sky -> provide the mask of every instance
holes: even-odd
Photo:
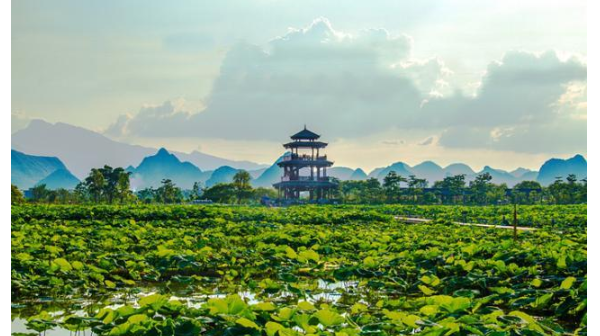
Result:
[[[30,119],[63,122],[91,129],[119,141],[185,151],[197,150],[228,158],[270,163],[279,156],[288,137],[306,125],[329,143],[328,154],[339,165],[368,170],[400,161],[415,165],[428,159],[443,165],[462,161],[479,170],[484,164],[508,170],[523,167],[537,169],[547,158],[587,154],[587,22],[585,1],[376,1],[178,1],[41,1],[21,0],[12,3],[12,97],[11,124],[13,132],[25,127]]]

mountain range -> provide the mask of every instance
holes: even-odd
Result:
[[[79,180],[66,168],[72,169],[79,178],[84,178],[92,167],[100,167],[106,164],[125,167],[132,173],[132,188],[158,187],[162,179],[168,178],[184,189],[191,189],[195,182],[201,182],[205,187],[224,182],[230,182],[237,171],[243,169],[249,171],[254,187],[270,187],[281,178],[282,173],[277,164],[287,152],[269,166],[246,161],[237,161],[220,158],[195,151],[191,153],[171,152],[164,148],[158,150],[146,147],[121,143],[110,139],[99,133],[62,123],[53,124],[34,119],[27,128],[12,135],[12,148],[32,154],[53,156],[42,156],[28,155],[16,150],[11,151],[11,181],[22,189],[26,189],[44,180],[47,185],[54,187],[74,186]],[[536,180],[546,186],[559,176],[565,177],[569,174],[576,174],[579,179],[587,177],[587,162],[583,156],[577,155],[569,159],[551,159],[544,163],[538,172],[523,168],[519,168],[510,172],[486,166],[483,170],[476,172],[464,163],[455,163],[443,168],[434,162],[428,161],[412,166],[402,162],[397,162],[385,167],[376,168],[367,175],[363,170],[339,166],[335,166],[327,169],[327,175],[343,180],[364,180],[368,178],[376,178],[382,180],[391,170],[405,177],[412,175],[427,179],[431,185],[447,176],[465,174],[467,181],[472,181],[479,173],[491,173],[494,183],[505,183],[510,187],[524,180]]]
[[[67,189],[72,189],[80,182],[76,177],[72,175],[62,161],[56,157],[37,156],[29,155],[23,153],[15,150],[11,150],[11,183],[22,189],[28,189],[39,184],[46,184],[47,188],[52,189],[64,188]]]
[[[148,187],[159,187],[162,180],[167,178],[172,180],[175,184],[185,189],[191,189],[196,181],[201,181],[207,179],[207,174],[202,172],[199,168],[187,161],[183,162],[178,159],[176,155],[169,153],[166,149],[162,148],[154,155],[145,157],[137,167],[128,167],[127,171],[131,172],[131,185],[133,189],[140,189]],[[208,175],[210,177],[210,172]]]
[[[581,155],[577,155],[567,160],[553,158],[545,162],[542,166],[537,176],[537,181],[543,185],[547,185],[553,182],[558,177],[564,178],[565,180],[568,174],[575,174],[580,179],[587,178],[587,160]]]
[[[156,148],[133,145],[115,141],[99,133],[79,127],[63,123],[52,124],[42,120],[32,120],[28,127],[17,132],[11,136],[11,147],[16,150],[33,155],[54,156],[59,157],[79,179],[86,177],[91,168],[100,167],[107,164],[113,167],[125,167],[139,165],[143,159],[157,152]],[[268,166],[251,162],[230,160],[195,151],[190,153],[173,152],[180,159],[191,163],[202,170],[213,170],[226,165],[239,169],[254,170],[267,167]]]

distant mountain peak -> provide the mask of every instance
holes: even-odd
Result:
[[[421,166],[426,166],[437,167],[442,168],[437,163],[427,160],[429,161],[424,161],[414,167]]]
[[[544,163],[540,169],[537,180],[543,185],[548,185],[554,181],[556,177],[561,176],[564,178],[570,174],[576,175],[579,179],[587,177],[587,161],[582,155],[578,154],[568,159],[552,158]]]
[[[79,182],[68,170],[61,160],[56,157],[29,155],[15,150],[11,150],[11,183],[16,185],[22,189],[27,189],[37,184],[41,181],[50,188],[70,188]]]
[[[42,119],[31,119],[29,123],[28,127],[43,127],[52,126],[52,124]]]
[[[166,148],[162,147],[156,152],[155,156],[172,156],[172,155]]]
[[[72,174],[66,169],[57,169],[49,175],[44,178],[36,183],[36,185],[46,185],[46,188],[55,190],[56,189],[64,189],[71,190],[75,188],[80,181]]]

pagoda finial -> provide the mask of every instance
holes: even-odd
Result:
[[[306,124],[304,124],[304,130],[308,129],[306,128]]]

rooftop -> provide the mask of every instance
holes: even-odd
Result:
[[[315,140],[321,137],[317,134],[309,130],[304,125],[304,129],[297,133],[291,136],[291,139],[298,140]]]

